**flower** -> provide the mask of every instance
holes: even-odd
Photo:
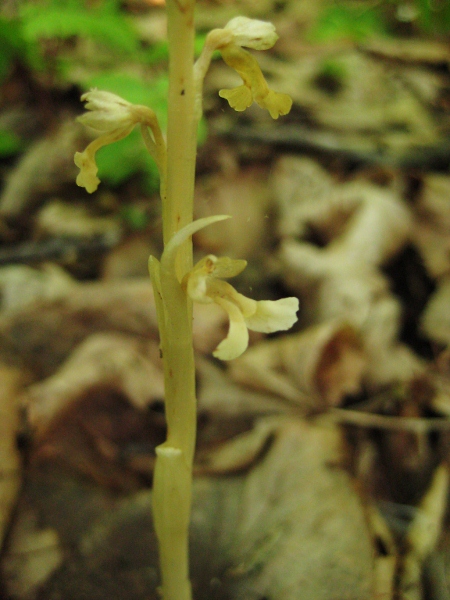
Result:
[[[228,283],[220,279],[236,276],[245,268],[247,264],[245,260],[236,260],[226,257],[218,258],[213,255],[208,255],[196,264],[192,270],[183,278],[182,284],[192,300],[201,303],[215,303],[222,307],[228,314],[230,323],[227,337],[219,344],[214,352],[214,356],[223,360],[230,360],[238,357],[245,351],[248,345],[249,337],[248,330],[270,333],[276,331],[287,330],[296,322],[299,305],[298,299],[293,297],[284,298],[276,301],[257,301],[249,298],[239,293]]]
[[[277,40],[278,36],[272,23],[240,16],[232,19],[221,29],[214,29],[207,35],[204,48],[194,67],[194,71],[196,86],[196,114],[200,117],[202,110],[202,91],[203,81],[210,64],[214,51],[218,50],[221,54],[224,61],[240,75],[243,81],[243,85],[230,89],[223,89],[219,91],[219,95],[227,100],[230,106],[237,111],[243,111],[255,101],[259,106],[268,110],[272,118],[276,119],[281,115],[288,114],[293,103],[289,95],[276,92],[269,88],[256,59],[243,48],[249,48],[257,50],[263,50],[271,48]]]
[[[244,46],[256,49],[266,49],[272,47],[278,37],[275,32],[275,28],[271,23],[240,17],[236,17],[227,24],[223,31],[231,31],[233,35],[233,41],[219,47],[223,60],[240,75],[243,81],[243,85],[230,89],[223,89],[219,91],[219,95],[228,100],[231,107],[238,111],[243,111],[255,101],[260,107],[268,110],[272,118],[276,119],[281,115],[289,114],[292,104],[292,99],[286,94],[276,92],[270,89],[256,59],[248,52],[241,47]]]
[[[239,16],[230,20],[223,29],[233,34],[233,41],[237,46],[261,50],[269,49],[274,45],[278,38],[275,27],[272,23],[255,19],[251,19],[243,16]]]
[[[100,182],[97,176],[98,170],[95,159],[95,154],[101,147],[115,142],[129,135],[137,123],[142,125],[145,144],[161,169],[163,163],[162,156],[165,151],[165,146],[154,111],[147,107],[130,103],[119,96],[109,92],[93,89],[81,96],[81,100],[86,102],[85,108],[89,111],[78,117],[78,121],[103,134],[90,143],[84,151],[75,153],[74,161],[80,172],[76,180],[77,185],[85,188],[90,194],[96,190]],[[145,127],[149,127],[153,134],[153,140],[146,132]]]
[[[135,114],[133,110],[134,105],[119,96],[109,92],[94,89],[82,95],[81,100],[86,102],[85,107],[88,112],[78,118],[78,121],[98,131],[105,132],[109,132],[126,127],[134,126],[137,123]]]

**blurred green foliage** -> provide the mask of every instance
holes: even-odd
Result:
[[[318,42],[330,42],[340,40],[346,40],[357,43],[374,36],[388,35],[396,29],[392,20],[402,21],[408,15],[412,26],[420,33],[427,35],[445,35],[450,33],[450,0],[331,0],[324,3],[319,17],[309,33],[309,39]]]
[[[53,67],[60,59],[62,44],[53,48],[51,53],[46,45],[50,40],[62,42],[76,38],[88,39],[106,48],[118,58],[125,59],[142,60],[146,58],[146,53],[141,47],[137,31],[126,14],[120,10],[120,0],[103,0],[94,4],[78,0],[23,0],[17,4],[17,10],[12,14],[3,14],[0,18],[0,45],[1,49],[0,68],[0,83],[8,74],[15,60],[19,59],[33,71],[42,71]]]
[[[379,11],[372,8],[369,9],[365,6],[356,6],[352,4],[346,4],[341,2],[325,6],[317,22],[311,31],[309,36],[312,40],[320,42],[329,42],[344,39],[355,42],[359,42],[374,35],[385,34],[386,29],[382,15]]]
[[[131,204],[126,204],[121,207],[120,214],[123,221],[127,224],[129,228],[136,231],[145,229],[151,221],[150,217],[144,209]]]
[[[156,113],[163,131],[166,126],[166,101],[168,88],[167,69],[168,50],[167,43],[163,41],[150,45],[143,44],[132,17],[123,10],[121,0],[23,0],[18,2],[16,12],[6,15],[0,11],[0,85],[6,80],[16,63],[20,62],[38,77],[43,74],[50,76],[48,85],[62,86],[75,85],[82,91],[92,88],[103,89],[114,93],[133,103],[150,106]],[[159,176],[155,165],[136,130],[128,137],[115,144],[102,148],[98,154],[99,178],[112,186],[119,185],[134,175],[142,175],[145,191],[152,192],[158,188]],[[21,150],[22,146],[19,140],[7,132],[0,131],[0,156],[7,156]],[[199,135],[199,143],[206,138],[206,124],[202,119]],[[77,52],[78,42],[88,43],[89,52]],[[195,50],[200,51],[204,41],[204,36],[197,36]],[[141,76],[145,72],[145,82]]]
[[[417,9],[417,18],[421,27],[426,33],[435,34],[446,34],[450,33],[450,0],[415,0],[415,5]]]
[[[131,56],[139,51],[139,40],[136,32],[131,23],[124,14],[120,12],[120,4],[118,0],[104,0],[100,3],[88,5],[78,0],[54,0],[46,3],[36,2],[28,2],[20,4],[19,16],[23,38],[30,44],[37,44],[40,40],[53,38],[68,39],[74,36],[89,37],[126,56]]]
[[[9,131],[0,129],[0,158],[6,158],[15,155],[23,149],[24,145],[22,141],[18,136],[13,133]]]

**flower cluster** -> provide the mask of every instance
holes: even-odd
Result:
[[[227,257],[218,258],[213,255],[208,255],[196,264],[192,270],[184,278],[182,284],[192,300],[201,303],[216,303],[228,313],[230,325],[227,337],[221,342],[213,353],[215,357],[224,360],[230,360],[238,357],[245,351],[248,345],[249,337],[248,330],[268,333],[288,329],[296,322],[299,305],[298,299],[293,297],[284,298],[276,301],[255,301],[239,293],[227,282],[220,279],[236,276],[246,267],[246,261],[231,259]]]

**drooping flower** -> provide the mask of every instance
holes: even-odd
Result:
[[[226,257],[218,258],[213,255],[208,255],[196,264],[192,270],[184,278],[182,283],[191,299],[200,303],[215,303],[222,307],[229,315],[229,329],[227,337],[219,344],[214,352],[214,356],[223,360],[230,360],[238,357],[245,351],[248,345],[249,337],[248,330],[269,333],[288,329],[296,322],[299,305],[298,299],[293,297],[284,298],[276,301],[257,301],[249,298],[239,293],[227,282],[221,279],[238,275],[246,266],[246,260],[236,260]]]
[[[196,74],[198,82],[202,81],[210,62],[213,51],[219,50],[225,63],[235,70],[243,80],[242,85],[232,89],[223,89],[219,91],[219,95],[227,100],[232,108],[238,111],[243,111],[255,102],[262,108],[267,109],[274,120],[281,115],[289,114],[292,104],[292,99],[286,94],[276,92],[270,89],[256,59],[248,52],[242,48],[261,50],[272,48],[278,38],[273,23],[242,17],[236,17],[227,23],[224,28],[211,31],[206,38],[205,47],[196,65]]]
[[[272,23],[242,16],[238,16],[230,20],[223,29],[232,33],[234,43],[239,46],[260,50],[265,50],[271,48],[276,42],[278,38],[275,27]]]
[[[97,176],[98,169],[95,160],[95,154],[102,147],[115,142],[129,135],[137,123],[149,127],[152,131],[154,140],[144,135],[144,140],[151,153],[158,162],[157,157],[158,151],[157,147],[164,144],[154,111],[147,107],[130,103],[119,96],[109,92],[93,89],[81,96],[81,100],[86,102],[85,107],[88,111],[77,119],[78,121],[102,134],[87,146],[83,152],[75,152],[74,161],[80,172],[76,180],[77,185],[84,187],[90,194],[96,190],[100,181]]]

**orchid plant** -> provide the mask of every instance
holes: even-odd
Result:
[[[242,111],[255,102],[275,119],[289,112],[292,104],[289,96],[270,89],[254,56],[244,49],[264,50],[272,47],[278,38],[272,23],[237,16],[221,29],[214,29],[207,35],[202,53],[194,64],[194,0],[166,0],[167,10],[169,54],[169,88],[167,144],[153,109],[131,103],[107,91],[91,90],[82,96],[87,112],[78,120],[101,134],[84,151],[75,153],[75,162],[80,170],[76,183],[92,194],[99,185],[95,155],[101,147],[124,138],[139,124],[144,142],[159,170],[162,207],[164,250],[160,260],[150,256],[149,268],[157,309],[161,351],[164,365],[167,440],[155,450],[157,455],[153,486],[153,503],[154,523],[159,545],[162,586],[161,590],[164,600],[190,600],[192,596],[189,574],[188,538],[192,488],[192,471],[196,434],[195,366],[192,338],[192,302],[218,304],[228,313],[229,333],[212,354],[218,359],[231,360],[241,355],[248,346],[248,329],[267,333],[288,329],[297,321],[298,299],[293,297],[272,301],[256,301],[240,294],[225,279],[238,275],[246,267],[246,261],[208,255],[193,266],[191,236],[202,228],[230,217],[223,214],[193,221],[193,206],[197,129],[202,112],[203,81],[215,51],[219,51],[224,61],[241,76],[243,84],[233,89],[223,89],[218,92],[237,111]]]

